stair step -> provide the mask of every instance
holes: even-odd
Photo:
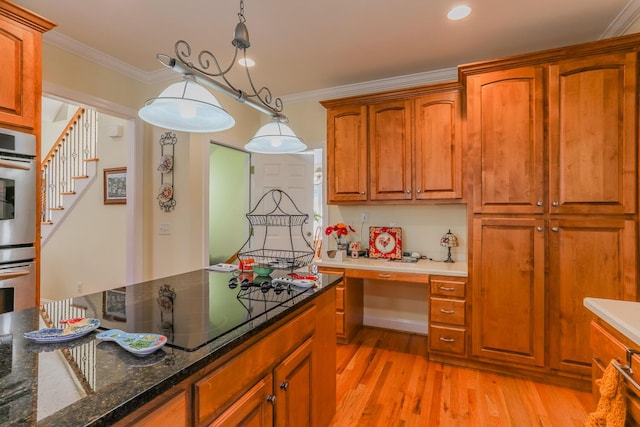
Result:
[[[51,225],[54,223],[51,221],[42,221],[41,224],[44,225]]]
[[[75,179],[80,179],[89,178],[89,175],[82,175],[80,176],[73,176],[70,178]]]
[[[62,192],[59,194],[64,195],[72,195],[77,193],[75,191],[71,191],[69,192]]]
[[[49,208],[49,210],[64,210],[64,207],[52,207],[54,208]]]

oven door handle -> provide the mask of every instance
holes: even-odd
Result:
[[[25,165],[17,162],[5,161],[7,160],[0,159],[0,167],[9,168],[13,169],[26,170],[27,171],[31,169],[29,164]]]
[[[16,278],[28,275],[31,272],[28,270],[14,270],[16,271],[0,272],[0,281],[13,279]]]

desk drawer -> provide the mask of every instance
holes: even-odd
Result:
[[[442,323],[463,326],[465,325],[465,301],[439,298],[432,298],[430,300],[430,314],[431,322]]]
[[[465,354],[465,329],[461,328],[452,328],[430,325],[429,330],[429,346],[431,351],[438,351],[456,354]]]
[[[466,293],[466,280],[460,280],[442,279],[431,277],[430,289],[431,295],[434,295],[447,297],[464,298]]]
[[[428,284],[429,280],[429,275],[427,274],[398,272],[383,271],[365,270],[351,269],[346,272],[346,276],[355,278],[375,280],[392,281],[397,281]]]

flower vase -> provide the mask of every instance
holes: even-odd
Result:
[[[339,251],[344,251],[346,252],[348,245],[344,238],[338,238],[336,239],[337,249]]]

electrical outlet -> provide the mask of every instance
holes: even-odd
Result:
[[[368,212],[362,212],[361,215],[361,223],[368,223]]]
[[[162,235],[170,235],[170,224],[166,223],[162,223],[160,224],[159,225],[159,234]]]

